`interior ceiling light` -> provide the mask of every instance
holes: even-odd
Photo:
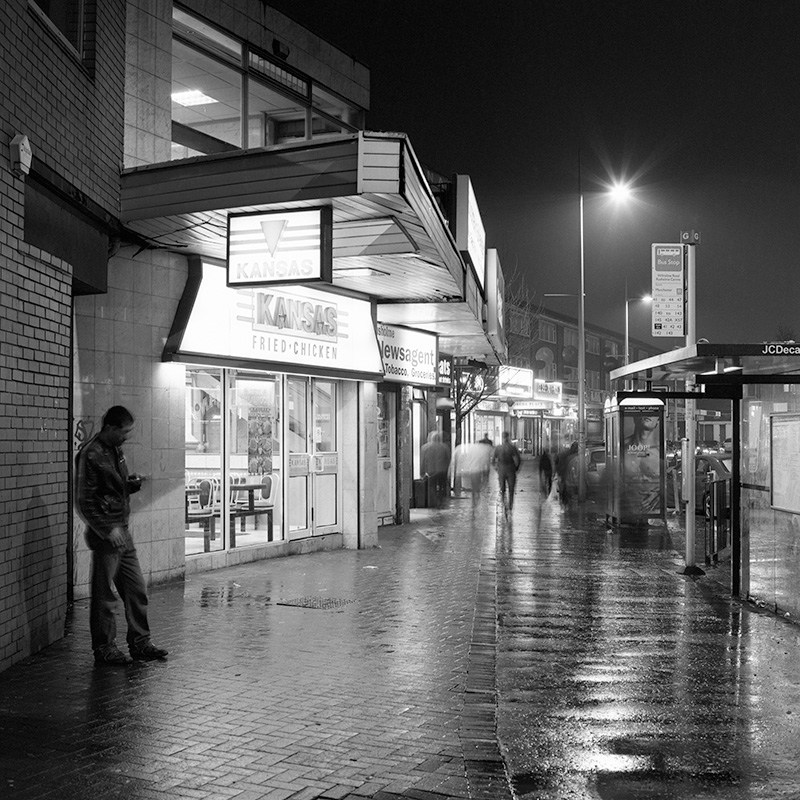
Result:
[[[186,107],[216,103],[218,101],[198,90],[189,90],[171,94],[172,101]]]

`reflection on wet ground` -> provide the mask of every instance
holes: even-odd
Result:
[[[800,767],[797,762],[800,704],[800,628],[726,597],[719,567],[700,578],[683,576],[683,536],[677,524],[649,530],[609,532],[596,506],[564,509],[535,492],[532,470],[522,469],[514,511],[506,520],[493,492],[480,504],[454,498],[445,509],[416,511],[414,524],[380,531],[380,549],[324,553],[258,562],[202,574],[151,591],[151,619],[157,642],[169,648],[170,659],[118,669],[93,667],[89,648],[87,602],[76,602],[65,639],[0,675],[0,798],[43,800],[121,798],[128,800],[364,800],[508,800],[511,782],[516,800],[765,800],[800,797]]]
[[[800,629],[730,600],[713,575],[697,578],[683,576],[683,535],[675,524],[647,530],[609,531],[602,518],[538,498],[516,510],[513,525],[503,525],[498,533],[498,733],[518,800],[685,798],[728,798],[736,800],[800,797],[800,770],[796,762],[800,707]]]

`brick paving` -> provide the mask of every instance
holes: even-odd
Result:
[[[496,737],[495,656],[495,507],[491,503],[474,510],[467,500],[453,500],[447,509],[420,512],[412,525],[381,530],[379,549],[314,554],[260,562],[198,575],[151,591],[151,625],[156,643],[171,650],[169,660],[120,668],[94,667],[89,646],[87,601],[75,603],[64,640],[0,675],[0,796],[12,798],[160,798],[234,798],[242,800],[359,800],[502,798],[511,796]]]

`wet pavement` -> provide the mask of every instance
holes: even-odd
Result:
[[[151,591],[151,623],[156,643],[171,650],[169,660],[115,668],[93,666],[89,649],[87,602],[75,603],[64,640],[0,675],[0,798],[237,798],[241,800],[391,800],[611,798],[727,798],[741,800],[800,797],[800,627],[727,598],[723,566],[699,578],[683,576],[683,537],[678,525],[646,532],[610,533],[592,505],[567,510],[538,498],[529,461],[522,470],[513,517],[506,519],[493,496],[475,508],[467,499],[453,499],[445,509],[416,511],[413,524],[380,530],[380,549],[295,556],[205,573]]]

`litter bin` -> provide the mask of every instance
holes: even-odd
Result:
[[[426,478],[413,480],[413,507],[418,508],[424,508],[428,507],[428,482]]]

